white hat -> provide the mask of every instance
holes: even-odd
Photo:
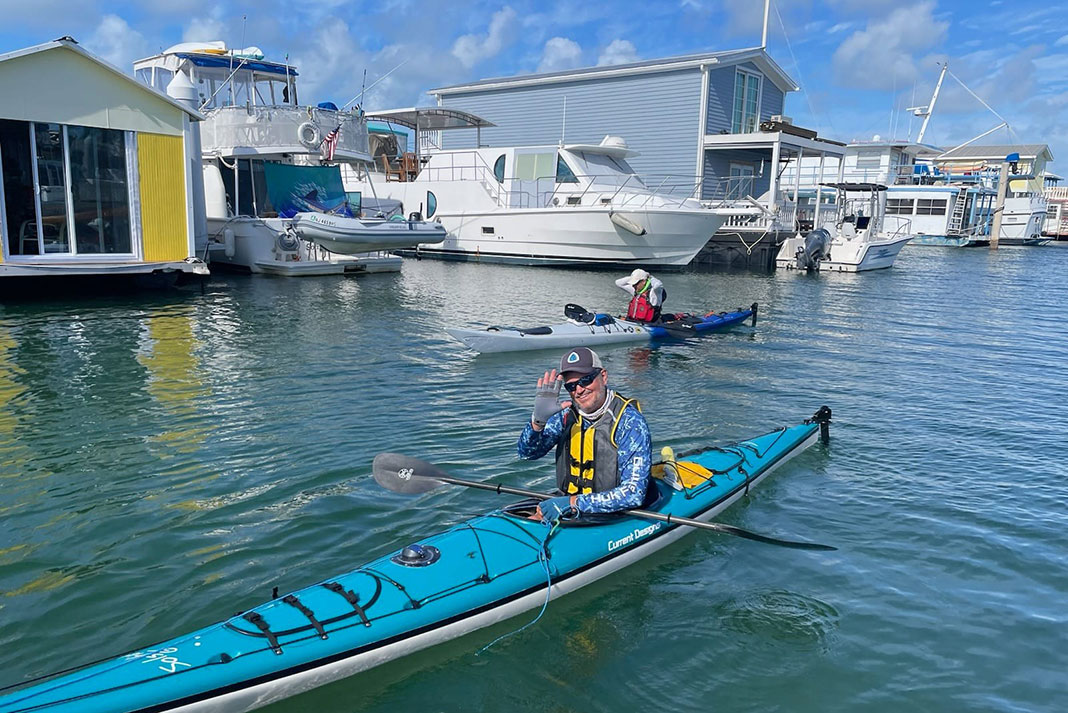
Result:
[[[636,268],[631,274],[628,279],[628,284],[634,285],[650,277],[649,273],[640,268]]]

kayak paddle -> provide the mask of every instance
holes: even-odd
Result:
[[[442,484],[450,484],[495,492],[522,496],[544,501],[554,495],[501,485],[456,478],[437,466],[423,460],[395,453],[381,453],[374,457],[372,469],[374,479],[386,489],[403,494],[420,494],[431,490]],[[834,551],[836,547],[815,543],[791,541],[774,538],[722,523],[707,522],[641,509],[631,509],[622,512],[645,519],[660,521],[670,525],[677,524],[728,534],[755,541],[791,548],[824,551]]]

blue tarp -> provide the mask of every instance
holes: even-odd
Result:
[[[271,202],[280,217],[289,218],[299,212],[315,212],[330,213],[346,217],[353,217],[338,166],[297,166],[266,162],[264,168],[268,194]]]
[[[188,60],[197,66],[229,68],[236,68],[240,65],[242,69],[248,69],[258,72],[271,73],[281,75],[298,76],[297,72],[291,65],[287,70],[286,66],[275,63],[248,59],[240,57],[231,58],[227,55],[211,55],[195,53],[179,53],[175,56]]]

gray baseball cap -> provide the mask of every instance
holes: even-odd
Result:
[[[598,355],[591,349],[584,347],[578,347],[566,353],[561,359],[559,371],[561,375],[571,373],[579,375],[583,375],[588,374],[603,368],[602,363]]]

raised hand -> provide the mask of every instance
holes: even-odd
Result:
[[[563,408],[558,399],[563,380],[558,374],[556,370],[552,369],[539,378],[536,387],[534,408],[531,419],[535,430],[542,430],[549,419]]]

